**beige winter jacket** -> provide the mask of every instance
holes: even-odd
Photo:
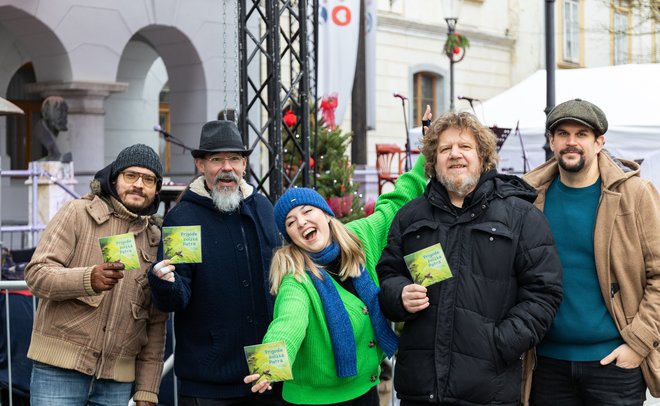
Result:
[[[121,382],[135,382],[134,399],[157,403],[164,352],[166,315],[152,306],[146,271],[155,258],[160,238],[160,229],[146,216],[136,216],[114,199],[108,204],[98,196],[90,194],[66,204],[49,223],[25,272],[26,281],[33,294],[39,298],[28,355],[30,359],[58,367],[75,370],[102,379],[109,379]],[[91,285],[91,271],[94,266],[103,262],[99,241],[99,237],[128,233],[134,233],[142,269],[125,271],[125,275],[112,290],[96,294]]]
[[[597,273],[603,298],[624,341],[636,352],[644,357],[641,368],[645,381],[652,395],[656,397],[660,396],[660,195],[652,183],[639,177],[639,165],[633,162],[613,159],[606,153],[602,152],[598,156],[598,163],[602,185],[602,191],[594,231],[594,251]],[[543,210],[547,189],[558,174],[558,163],[552,159],[526,175],[524,179],[538,190],[539,194],[535,202],[538,209]],[[523,402],[527,405],[531,387],[531,377],[534,357],[527,357],[523,386]]]

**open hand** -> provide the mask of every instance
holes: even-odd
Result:
[[[267,390],[272,390],[272,386],[270,384],[267,380],[263,380],[251,386],[251,391],[254,393],[263,393]],[[246,384],[254,382],[259,379],[261,375],[257,374],[253,374],[245,377],[244,380]]]
[[[402,302],[405,310],[411,313],[415,313],[421,311],[429,306],[429,300],[427,294],[426,295],[427,290],[424,286],[417,284],[409,284],[404,287],[401,294]]]
[[[161,279],[170,282],[175,282],[175,275],[173,271],[175,270],[175,266],[170,264],[170,259],[166,259],[159,262],[152,268],[152,272]]]
[[[111,263],[104,263],[94,266],[91,272],[91,281],[92,289],[97,293],[104,291],[108,291],[114,288],[114,287],[124,276],[123,272],[125,265],[119,262],[113,262]]]

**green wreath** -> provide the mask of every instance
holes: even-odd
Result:
[[[469,39],[465,36],[457,32],[449,34],[444,45],[444,52],[449,58],[453,58],[461,54],[461,50],[464,52],[470,45]]]

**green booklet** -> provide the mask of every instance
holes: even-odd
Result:
[[[418,251],[404,256],[405,262],[414,282],[425,287],[452,277],[452,274],[440,243],[438,243]]]
[[[253,383],[255,384],[263,380],[267,380],[270,382],[289,380],[293,379],[291,367],[286,349],[285,341],[277,342],[245,346],[244,350],[250,374],[261,374],[260,378]]]
[[[132,233],[123,234],[104,237],[99,238],[103,258],[104,262],[120,262],[125,265],[125,270],[135,270],[140,269],[140,262],[134,236]]]
[[[164,227],[162,229],[163,244],[164,254],[164,258],[170,259],[171,264],[188,263],[202,263],[201,234],[201,226],[196,225],[194,226],[186,226]]]

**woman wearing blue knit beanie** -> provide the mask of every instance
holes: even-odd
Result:
[[[375,266],[385,245],[390,224],[399,208],[412,199],[422,195],[427,182],[423,167],[425,161],[421,156],[412,170],[399,178],[393,191],[379,197],[373,214],[345,225],[338,221],[323,197],[314,190],[306,188],[291,188],[274,204],[275,219],[280,232],[290,244],[283,246],[274,254],[270,271],[271,293],[276,295],[274,318],[264,338],[264,343],[285,341],[294,379],[283,382],[283,399],[292,404],[337,404],[357,406],[378,406],[379,365],[385,356],[391,357],[398,346],[398,340],[380,310]],[[271,388],[268,380],[261,380],[252,387],[252,392],[263,392]],[[257,381],[261,376],[256,374],[245,377],[246,384]]]

